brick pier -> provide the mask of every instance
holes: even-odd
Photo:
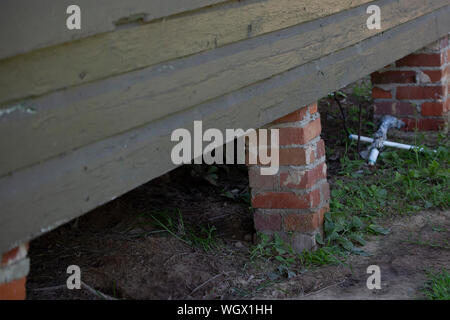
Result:
[[[326,179],[325,148],[324,141],[320,138],[321,128],[320,117],[317,111],[317,103],[304,107],[268,125],[267,129],[279,129],[279,154],[280,168],[277,175],[261,175],[258,165],[249,166],[249,180],[252,193],[252,203],[254,210],[254,223],[257,231],[270,235],[277,233],[290,243],[296,251],[308,250],[316,248],[315,234],[322,231],[324,213],[329,210],[329,186]]]
[[[0,300],[22,300],[26,298],[26,290],[25,286],[26,282],[26,277],[28,274],[30,266],[27,256],[28,248],[28,244],[23,244],[5,253],[0,255]]]
[[[399,60],[372,74],[373,92],[372,90],[375,106],[375,116],[379,117],[385,114],[390,114],[400,118],[406,122],[406,130],[416,129],[425,131],[430,130],[448,130],[448,124],[450,105],[449,91],[450,61],[450,52],[449,37],[447,36],[427,46],[422,49]]]

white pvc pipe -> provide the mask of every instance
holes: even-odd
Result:
[[[384,141],[384,146],[392,147],[406,150],[410,150],[412,149],[419,148],[414,146],[400,143],[388,141]],[[360,141],[364,142],[371,143],[373,142],[373,138],[366,137],[364,136],[360,136]],[[354,140],[358,140],[358,135],[352,134],[351,135],[350,133],[349,138]],[[419,151],[423,151],[423,148],[420,148]],[[436,152],[435,150],[432,151]]]
[[[369,166],[370,165],[374,166],[376,162],[379,154],[379,150],[375,148],[373,148],[370,153],[368,159]]]

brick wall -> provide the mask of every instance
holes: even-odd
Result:
[[[252,193],[252,203],[254,210],[254,223],[257,231],[270,235],[278,233],[287,241],[291,243],[294,249],[299,252],[305,249],[312,249],[316,248],[315,234],[322,231],[324,213],[329,210],[329,186],[326,179],[325,148],[324,142],[320,137],[321,125],[316,103],[300,109],[268,125],[269,129],[279,129],[279,142],[280,146],[279,155],[280,167],[278,174],[270,176],[260,175],[259,165],[249,166],[249,180]]]
[[[382,69],[372,74],[373,92],[372,90],[375,106],[375,115],[379,116],[389,114],[399,117],[406,122],[406,130],[412,130],[416,128],[420,130],[447,130],[450,106],[449,90],[450,62],[450,52],[449,37],[445,37],[415,53],[409,55]]]
[[[26,277],[29,271],[29,259],[27,258],[28,244],[23,244],[16,248],[11,250],[8,252],[0,255],[0,300],[20,300],[26,298],[26,291],[25,287],[26,281]]]

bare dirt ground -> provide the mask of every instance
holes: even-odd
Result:
[[[421,291],[426,280],[426,272],[430,270],[438,271],[448,267],[450,260],[449,234],[450,226],[450,212],[424,211],[414,215],[396,218],[392,221],[385,221],[385,226],[389,227],[391,231],[389,235],[371,239],[363,249],[373,255],[366,257],[352,257],[351,261],[352,271],[338,279],[336,284],[303,298],[310,299],[418,299],[423,298]],[[366,273],[368,265],[379,265],[381,272],[381,290],[369,290],[366,285],[369,274]]]
[[[248,179],[245,166],[218,166],[216,186],[204,179],[205,175],[189,166],[184,166],[144,185],[105,205],[31,242],[31,271],[27,281],[28,299],[104,299],[89,290],[68,290],[65,286],[68,275],[65,271],[69,265],[80,265],[82,281],[92,288],[116,299],[359,299],[422,299],[421,290],[426,280],[426,271],[438,271],[450,265],[450,211],[423,211],[416,214],[381,218],[378,223],[392,231],[387,236],[372,236],[363,249],[372,255],[366,257],[352,256],[346,265],[331,265],[303,270],[293,277],[270,280],[267,275],[276,268],[276,262],[250,258],[255,230],[248,202]],[[215,227],[215,247],[208,251],[188,245],[161,229],[150,216],[156,212],[174,212],[179,209],[186,225]],[[338,132],[342,130],[337,113],[321,105],[323,136],[332,153],[327,155],[330,181],[333,189],[333,177],[338,167],[338,159],[344,150]],[[366,288],[367,267],[374,264],[381,268],[381,290],[370,290]]]
[[[271,263],[249,262],[249,250],[252,244],[246,241],[226,239],[222,242],[220,250],[209,253],[199,249],[193,249],[171,236],[128,239],[120,235],[115,235],[112,229],[99,232],[76,231],[77,236],[71,235],[74,231],[60,229],[58,233],[49,234],[47,239],[40,239],[41,248],[34,246],[32,254],[33,268],[28,281],[29,299],[100,299],[86,290],[68,290],[64,288],[39,291],[34,289],[52,287],[65,283],[67,265],[77,264],[81,267],[83,281],[98,290],[116,298],[135,299],[234,299],[245,298],[268,299],[419,299],[423,297],[420,291],[425,281],[426,271],[437,271],[448,266],[450,259],[449,237],[450,223],[450,212],[424,211],[413,216],[396,218],[392,221],[385,221],[384,226],[390,227],[391,233],[386,236],[373,236],[363,249],[372,255],[367,257],[353,256],[348,265],[317,267],[291,278],[267,284],[267,272],[271,272]],[[366,288],[367,266],[377,264],[381,270],[381,290],[370,290]]]

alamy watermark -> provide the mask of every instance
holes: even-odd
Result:
[[[67,269],[66,273],[71,275],[68,277],[66,282],[67,288],[71,290],[76,289],[81,289],[81,270],[79,266],[77,265],[69,265]]]
[[[257,131],[253,129],[249,129],[245,131],[242,129],[225,129],[225,136],[220,129],[210,128],[203,132],[202,121],[194,121],[193,138],[189,130],[182,128],[174,130],[171,135],[171,141],[179,142],[172,148],[171,155],[171,160],[175,165],[186,164],[190,164],[193,157],[193,164],[202,164],[203,162],[207,164],[224,164],[224,143],[226,146],[225,160],[226,164],[246,164],[245,143],[245,139],[247,139],[248,160],[247,163],[252,165],[259,164],[261,165],[260,171],[261,175],[273,175],[278,173],[279,167],[279,129],[260,129]],[[235,156],[234,142],[236,138],[237,151]],[[203,142],[210,142],[204,149]],[[267,143],[270,137],[270,144]]]
[[[80,30],[81,28],[81,8],[77,5],[69,5],[66,10],[66,13],[70,15],[66,20],[66,26],[68,30]]]
[[[366,23],[368,29],[370,30],[377,29],[377,30],[381,29],[381,10],[379,6],[377,5],[369,5],[366,11],[367,14],[371,14],[367,20]]]
[[[377,289],[381,289],[381,270],[379,266],[377,265],[371,265],[367,267],[367,271],[365,271],[369,274],[371,274],[368,278],[366,282],[366,285],[369,290]]]
[[[80,6],[72,4],[67,7],[66,12],[70,16],[66,20],[66,26],[68,30],[81,30],[81,10]],[[377,5],[371,5],[367,7],[366,13],[370,15],[366,22],[367,28],[370,30],[377,29],[377,30],[381,29],[381,8]]]

